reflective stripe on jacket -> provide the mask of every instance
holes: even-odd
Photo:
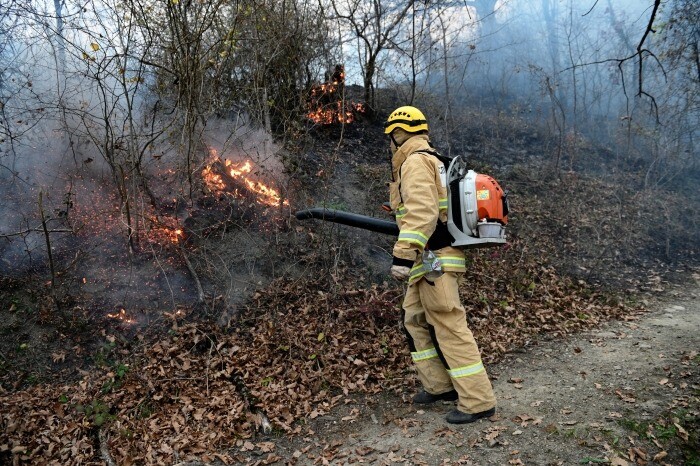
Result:
[[[436,228],[438,220],[445,223],[447,219],[447,194],[445,165],[428,151],[435,151],[431,146],[427,135],[416,135],[405,141],[392,157],[392,170],[393,180],[390,184],[390,200],[392,209],[396,212],[396,220],[400,230],[399,237],[393,248],[393,256],[400,261],[411,261],[415,270],[421,263],[421,256]],[[433,251],[442,262],[444,271],[464,272],[466,270],[463,250],[449,246]],[[410,282],[420,278],[423,274],[411,273]]]

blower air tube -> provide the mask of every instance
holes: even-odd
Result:
[[[363,215],[325,208],[313,208],[299,211],[295,215],[298,220],[317,219],[360,228],[379,233],[395,236],[399,236],[399,229],[395,222],[383,220]]]

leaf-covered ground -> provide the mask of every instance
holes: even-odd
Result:
[[[30,305],[0,292],[0,304],[11,321],[0,323],[0,332],[9,338],[0,350],[0,464],[172,464],[185,461],[263,464],[280,462],[328,464],[340,448],[326,443],[312,461],[307,447],[294,448],[285,457],[270,440],[259,441],[260,431],[285,440],[312,436],[309,425],[350,408],[340,419],[356,420],[362,407],[344,406],[351,399],[369,400],[394,392],[407,400],[417,387],[400,324],[401,285],[385,281],[388,259],[381,253],[373,264],[366,235],[304,223],[280,235],[289,239],[258,247],[252,259],[276,266],[284,258],[307,265],[308,274],[298,278],[281,278],[260,287],[227,325],[215,324],[195,308],[180,307],[165,314],[154,308],[154,327],[139,334],[95,318],[78,302],[71,323],[51,322],[51,305]],[[540,142],[514,142],[494,154],[517,152],[525,157],[520,167],[502,167],[504,186],[511,190],[513,206],[508,247],[471,252],[461,293],[468,320],[488,365],[492,365],[544,339],[559,341],[613,319],[635,319],[642,310],[623,293],[603,292],[601,286],[614,285],[636,297],[640,291],[662,292],[665,276],[656,274],[656,269],[670,269],[661,260],[681,256],[693,262],[695,203],[682,211],[665,211],[661,230],[652,214],[666,198],[655,193],[637,195],[620,184],[572,174],[550,182],[541,179],[534,157],[541,152]],[[307,150],[307,169],[296,175],[299,184],[311,179],[319,192],[311,196],[359,213],[375,212],[388,173],[381,129],[359,126],[343,136],[341,143],[330,138]],[[251,247],[238,236],[220,234],[221,261],[232,260],[222,252]],[[35,377],[67,366],[80,367],[79,377]],[[421,425],[413,416],[393,417],[404,434]],[[481,443],[489,444],[504,433],[495,427],[484,433]],[[197,244],[191,252],[194,259],[199,257],[211,244]],[[207,278],[207,260],[195,261],[203,278]],[[458,436],[440,425],[441,441]],[[386,456],[402,457],[403,452],[390,447]],[[375,251],[391,247],[376,238]],[[371,451],[364,447],[355,456],[363,457]],[[455,457],[452,464],[470,464]],[[378,141],[367,144],[369,134]],[[688,221],[676,221],[681,213]]]
[[[201,459],[235,463],[240,460],[230,448],[252,436],[257,429],[271,429],[291,435],[303,434],[303,423],[333,410],[348,394],[412,391],[416,383],[400,325],[400,301],[403,290],[395,283],[353,288],[352,276],[321,278],[281,279],[258,291],[241,314],[226,327],[190,321],[179,313],[169,314],[172,323],[168,332],[154,340],[142,336],[139,344],[129,345],[117,334],[105,333],[111,345],[101,368],[83,373],[82,381],[66,385],[41,385],[0,395],[0,459],[17,464],[103,464],[112,460],[118,464],[171,464],[177,460]],[[470,325],[488,363],[499,361],[506,352],[529,344],[544,335],[548,338],[562,337],[596,325],[605,320],[630,316],[635,310],[557,274],[544,260],[526,260],[524,245],[516,241],[508,248],[471,253],[470,267],[461,289]]]
[[[398,396],[349,396],[344,405],[335,411],[309,424],[302,439],[275,439],[275,454],[283,458],[299,458],[298,464],[447,465],[549,465],[604,464],[620,466],[645,465],[700,465],[700,358],[696,349],[700,346],[700,281],[687,283],[670,286],[670,292],[649,301],[648,313],[622,321],[608,321],[600,326],[563,339],[538,341],[526,350],[516,350],[488,367],[498,404],[497,415],[470,425],[448,425],[443,418],[455,405],[447,402],[427,406],[410,404],[411,392]],[[271,438],[260,433],[245,454],[251,465],[262,456],[262,445]]]

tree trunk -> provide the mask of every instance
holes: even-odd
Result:
[[[364,100],[368,103],[371,108],[375,108],[375,103],[373,99],[373,78],[375,73],[376,59],[376,55],[372,54],[369,58],[366,67],[364,75]]]

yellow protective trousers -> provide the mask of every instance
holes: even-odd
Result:
[[[467,324],[465,310],[460,301],[458,290],[458,280],[461,274],[453,272],[447,272],[431,282],[424,278],[409,285],[403,302],[404,318],[404,326],[407,333],[412,359],[423,387],[427,392],[437,395],[455,389],[459,395],[457,408],[464,413],[478,413],[495,407],[496,402],[492,387],[481,359],[480,354],[472,333]]]

